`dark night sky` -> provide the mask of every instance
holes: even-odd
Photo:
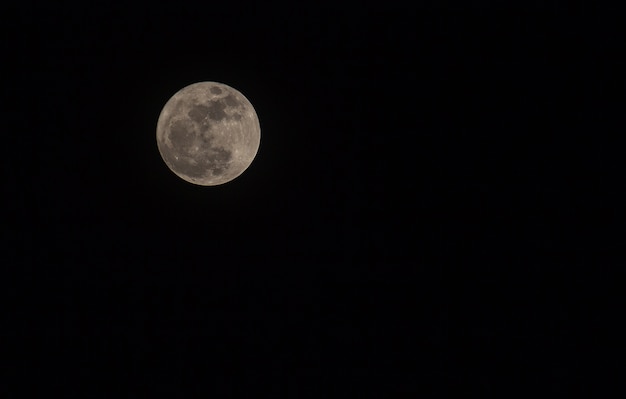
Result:
[[[3,384],[6,398],[29,397],[29,389],[42,386],[53,397],[111,398],[162,397],[270,397],[319,398],[333,395],[391,397],[405,393],[429,397],[454,392],[592,392],[595,386],[582,358],[606,366],[605,385],[616,362],[604,348],[625,242],[624,138],[626,83],[622,19],[617,11],[590,5],[527,1],[524,6],[496,6],[494,2],[420,2],[411,6],[380,2],[374,5],[274,5],[208,1],[197,4],[155,2],[132,6],[24,2],[0,6],[3,77],[2,238],[3,305],[9,318],[1,334],[15,360],[4,364],[14,384]],[[160,157],[155,140],[157,118],[164,104],[180,87],[206,80],[226,83],[246,94],[260,117],[262,136],[258,156],[244,175],[221,187],[190,185],[171,173]]]

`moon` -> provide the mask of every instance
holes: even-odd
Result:
[[[226,84],[215,82],[200,82],[186,86],[174,94],[164,106],[158,119],[156,136],[159,151],[164,161],[171,171],[187,182],[204,186],[214,186],[229,182],[241,175],[250,165],[256,156],[260,143],[260,125],[258,117],[250,101],[240,92]]]

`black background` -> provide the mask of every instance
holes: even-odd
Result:
[[[3,329],[3,397],[31,397],[29,390],[42,387],[48,396],[93,398],[186,397],[394,397],[404,394],[442,396],[455,392],[546,393],[594,392],[617,377],[617,361],[606,338],[619,317],[615,304],[625,241],[624,138],[626,86],[621,12],[587,3],[541,2],[510,3],[433,1],[412,3],[260,4],[241,2],[159,2],[121,6],[65,2],[2,5],[2,182],[3,202],[2,239]],[[253,165],[236,180],[218,187],[196,187],[176,177],[163,163],[155,143],[156,122],[163,105],[180,87],[206,80],[223,82],[241,91],[253,103],[261,121],[262,143]]]

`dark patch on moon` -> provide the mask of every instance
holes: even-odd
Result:
[[[230,117],[225,111],[230,107],[235,107],[240,108],[242,104],[231,94],[224,98],[210,101],[208,104],[197,104],[191,107],[191,109],[187,112],[187,116],[195,123],[209,126],[210,124],[207,120],[220,121],[229,117],[236,120],[241,120],[242,118],[241,114],[236,113]],[[214,86],[211,90],[215,89],[222,90]]]
[[[240,102],[231,94],[230,94],[222,100],[224,101],[224,102],[227,106],[232,107],[236,107],[241,106]]]
[[[212,154],[208,157],[210,161],[214,164],[225,163],[229,162],[232,158],[231,151],[228,150],[222,147],[213,147],[211,150]]]
[[[174,121],[170,129],[169,137],[173,147],[175,148],[185,149],[191,146],[195,137],[194,128],[187,121],[183,120]]]
[[[210,152],[206,158],[207,165],[209,170],[215,175],[219,175],[223,174],[229,163],[232,158],[231,152],[221,147],[213,147]]]
[[[213,135],[209,126],[203,126],[201,127],[200,128],[200,133],[199,137],[203,144],[203,146],[205,145],[209,145],[213,139]]]
[[[198,123],[202,122],[206,118],[209,113],[209,107],[206,106],[202,104],[198,104],[193,107],[189,110],[187,114],[193,121]]]
[[[228,107],[221,101],[211,101],[211,102],[208,108],[208,115],[209,119],[217,121],[219,121],[227,117],[225,110]]]
[[[222,91],[219,87],[213,86],[215,87],[211,87],[210,91],[213,95],[214,94],[218,95],[222,93]]]

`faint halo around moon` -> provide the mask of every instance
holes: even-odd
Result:
[[[214,82],[199,82],[187,86],[175,93],[165,105],[159,116],[157,127],[157,145],[162,158],[171,171],[184,180],[197,185],[212,186],[229,182],[239,176],[249,167],[256,155],[260,144],[260,123],[254,108],[245,96],[235,89],[222,83]]]

